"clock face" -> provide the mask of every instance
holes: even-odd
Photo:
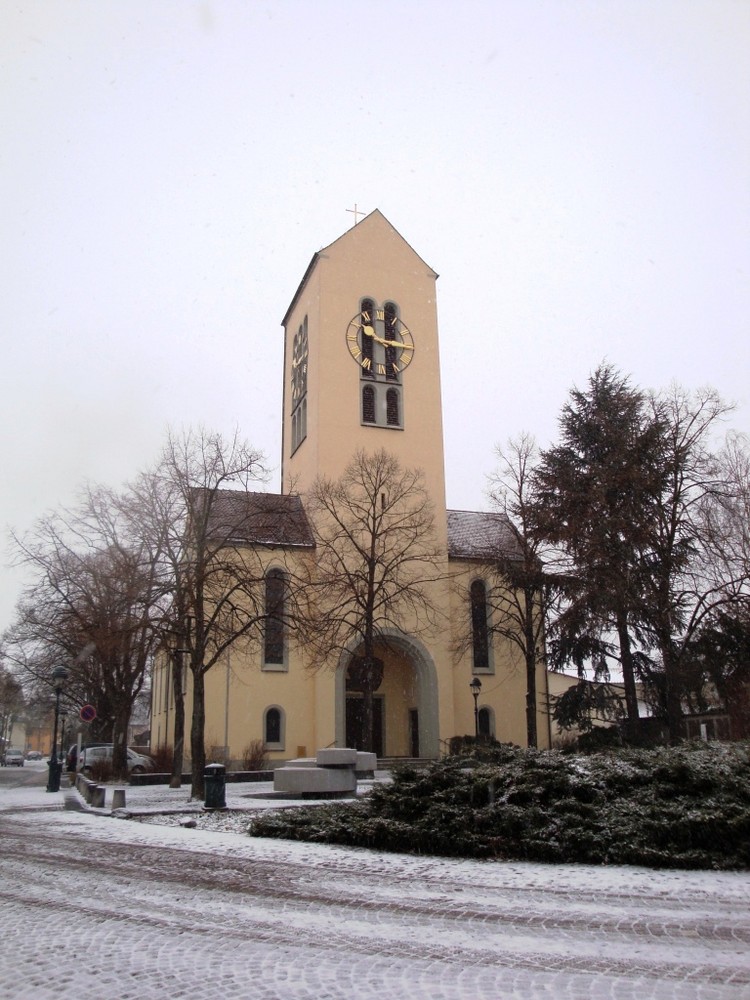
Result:
[[[306,324],[300,327],[293,341],[291,380],[293,407],[305,395],[307,387],[308,349],[308,339],[307,328]]]
[[[367,303],[362,310],[354,316],[347,327],[346,338],[348,348],[352,356],[361,368],[363,377],[397,381],[399,375],[410,363],[414,354],[414,340],[406,324],[396,314],[395,309],[389,302],[384,309],[378,309]]]

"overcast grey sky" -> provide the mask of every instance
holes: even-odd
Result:
[[[352,225],[347,208],[380,209],[440,277],[438,285],[449,506],[481,509],[495,445],[525,429],[548,445],[568,392],[606,358],[644,387],[712,385],[739,404],[732,425],[750,432],[749,347],[750,167],[749,0],[400,0],[242,0],[36,0],[0,0],[0,66],[2,241],[0,316],[3,364],[0,523],[23,531],[41,512],[72,500],[84,479],[117,485],[154,459],[169,424],[241,430],[279,469],[283,315],[312,255]],[[20,574],[4,568],[0,582],[0,629],[10,622]]]

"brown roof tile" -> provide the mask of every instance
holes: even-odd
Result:
[[[209,527],[210,534],[215,537],[225,536],[227,541],[267,546],[304,547],[314,547],[314,538],[299,496],[267,493],[221,490],[216,493],[213,499]]]
[[[449,558],[458,559],[491,559],[500,556],[521,558],[521,549],[518,539],[510,521],[504,514],[495,513],[447,510],[447,517]]]

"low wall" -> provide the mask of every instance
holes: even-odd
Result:
[[[226,783],[249,782],[264,782],[273,780],[273,770],[266,771],[234,771],[226,773],[225,778]],[[136,787],[169,784],[172,774],[164,773],[143,773],[130,775],[130,785]],[[181,781],[185,784],[190,783],[192,779],[192,774],[188,772],[181,775]]]

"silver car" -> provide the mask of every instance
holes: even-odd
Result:
[[[113,754],[113,745],[107,745],[86,748],[82,753],[80,771],[85,774],[91,773],[95,764],[100,763],[107,763],[111,765]],[[127,748],[127,764],[128,772],[138,774],[153,770],[154,764],[150,757],[136,753],[131,748]]]
[[[5,766],[24,766],[24,755],[22,750],[14,748],[7,748],[4,753],[3,762]]]

